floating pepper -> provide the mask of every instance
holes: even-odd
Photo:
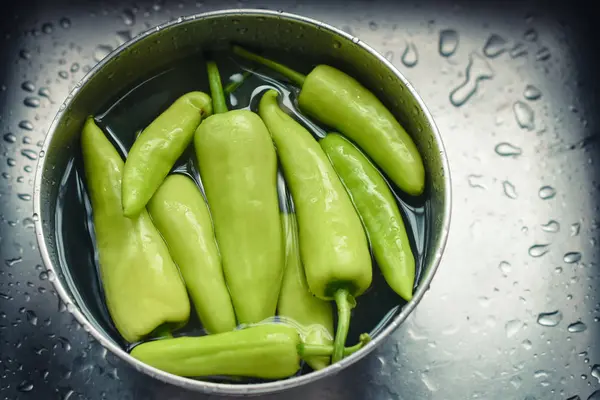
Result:
[[[286,253],[286,265],[277,308],[279,316],[290,318],[303,327],[303,341],[308,344],[329,345],[333,344],[333,313],[331,303],[316,297],[310,292],[306,279],[305,272],[300,257],[298,242],[298,234],[295,213],[281,213]],[[315,371],[324,368],[330,363],[329,357],[306,357],[306,361]]]
[[[167,177],[148,204],[148,210],[156,226],[165,240],[173,259],[179,267],[199,318],[208,333],[216,333],[230,331],[236,327],[236,320],[229,292],[225,281],[209,212],[202,194],[192,179],[179,173]]]
[[[184,326],[189,317],[190,305],[183,281],[177,268],[170,256],[166,245],[151,220],[145,208],[135,217],[130,219],[123,215],[121,203],[121,183],[124,164],[119,154],[90,116],[84,124],[81,139],[81,143],[87,188],[91,200],[96,246],[99,256],[100,273],[107,307],[117,329],[126,341],[131,343],[139,341],[157,329],[163,329],[165,325],[172,327]]]
[[[216,237],[221,254],[226,281],[229,287],[234,308],[239,323],[256,323],[275,315],[283,271],[283,246],[276,185],[277,163],[275,150],[267,129],[258,115],[246,110],[227,111],[219,74],[215,63],[209,61],[207,65],[215,115],[208,118],[198,127],[194,139],[200,174],[213,218]]]
[[[383,177],[377,169],[357,147],[339,134],[329,133],[320,143],[342,181],[356,208],[362,220],[368,234],[375,258],[388,285],[405,300],[409,301],[412,297],[415,275],[415,261],[406,231],[403,220],[394,197]]]
[[[142,362],[166,372],[185,377],[222,376],[239,376],[269,379],[279,379],[293,376],[300,368],[300,358],[331,355],[333,347],[303,344],[296,328],[285,324],[272,323],[258,325],[235,331],[199,337],[184,337],[151,341],[138,345],[131,351],[131,355]],[[350,355],[364,346],[370,339],[367,334],[362,334],[358,345],[343,349],[344,355]]]
[[[180,97],[148,126],[138,136],[130,150],[126,162],[123,176],[122,205],[124,214],[129,217],[136,216],[145,206],[171,169],[174,164],[191,142],[195,131],[202,119],[212,114],[212,106],[210,97],[202,92],[190,92]]]
[[[240,56],[267,66],[282,74],[301,88],[298,100],[299,107],[304,112],[327,125],[334,128],[357,143],[385,172],[400,189],[411,195],[418,195],[423,192],[425,184],[425,173],[422,159],[412,139],[391,113],[376,96],[356,80],[342,71],[327,65],[318,65],[306,76],[283,65],[248,51],[238,46],[233,46],[233,52]]]
[[[355,297],[360,295],[370,286],[372,279],[372,265],[366,236],[359,217],[340,180],[324,152],[311,134],[282,110],[277,103],[278,92],[269,89],[263,96],[259,104],[259,114],[265,123],[276,145],[279,158],[292,195],[298,219],[300,252],[306,275],[307,282],[312,293],[323,300],[335,300],[338,311],[338,324],[335,337],[332,362],[339,361],[343,356],[343,350],[349,327],[351,309],[355,303]]]

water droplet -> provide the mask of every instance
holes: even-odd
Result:
[[[127,42],[132,39],[132,34],[130,30],[121,30],[123,31],[118,31],[116,34],[117,42],[120,46],[121,45]]]
[[[70,70],[71,73],[75,73],[79,71],[80,67],[79,63],[76,62],[71,65]]]
[[[17,257],[15,258],[7,259],[5,260],[5,264],[10,267],[12,267],[17,264],[21,263],[23,261],[21,257]]]
[[[525,89],[523,94],[525,98],[526,99],[532,101],[536,100],[540,98],[542,93],[541,92],[538,88],[532,85],[527,85]]]
[[[368,25],[369,25],[369,27],[372,31],[376,31],[378,28],[378,24],[374,21],[370,21]]]
[[[516,43],[511,49],[509,53],[512,59],[517,58],[523,56],[527,54],[527,50],[526,46],[522,43]]]
[[[26,81],[22,83],[21,88],[26,91],[29,92],[34,92],[35,90],[35,85],[30,81]]]
[[[64,29],[68,29],[71,27],[71,23],[70,19],[64,17],[60,19],[60,26]]]
[[[538,370],[534,372],[534,378],[539,379],[544,379],[549,377],[550,375],[551,374],[547,371],[543,370]]]
[[[459,107],[465,104],[476,92],[481,81],[492,78],[494,73],[491,67],[483,57],[477,53],[471,53],[465,73],[465,81],[450,92],[450,101],[454,106]]]
[[[536,60],[540,61],[544,61],[549,59],[551,56],[550,50],[546,47],[541,47],[536,53]]]
[[[521,387],[522,383],[522,378],[518,377],[520,376],[515,376],[510,379],[510,383],[515,389],[519,389]]]
[[[522,149],[510,143],[506,142],[502,142],[495,146],[495,151],[498,155],[506,157],[516,157],[522,154]]]
[[[34,326],[36,326],[38,321],[38,318],[34,311],[30,310],[27,310],[26,313],[26,320]]]
[[[507,337],[509,338],[515,335],[520,331],[523,326],[523,324],[521,320],[515,319],[516,320],[511,320],[506,323],[505,325],[505,329]]]
[[[385,57],[389,62],[393,62],[394,57],[394,53],[391,51],[387,51],[384,56],[385,56]]]
[[[538,316],[537,320],[538,324],[548,327],[554,327],[558,325],[562,320],[563,316],[560,311],[556,310],[556,311],[541,313]]]
[[[94,60],[98,62],[99,62],[111,53],[113,49],[111,46],[107,45],[98,45],[95,50],[93,56]]]
[[[467,176],[469,186],[476,188],[486,189],[486,188],[483,184],[478,182],[482,177],[482,175],[481,175],[472,174]]]
[[[532,342],[530,340],[526,339],[521,343],[523,348],[526,350],[531,350],[532,346]]]
[[[49,99],[51,95],[50,90],[46,87],[41,87],[38,92],[39,95],[41,96]]]
[[[596,364],[591,367],[591,376],[597,379],[599,384],[600,382],[600,365],[598,364]]]
[[[554,198],[556,194],[556,190],[551,186],[546,185],[540,188],[538,193],[540,198],[544,200],[546,200]]]
[[[20,58],[27,60],[31,59],[31,54],[28,50],[22,49],[19,53]]]
[[[417,65],[418,61],[418,54],[416,46],[412,43],[407,43],[404,51],[401,57],[401,60],[403,64],[407,67],[411,68]]]
[[[125,25],[130,26],[134,25],[135,23],[135,16],[131,9],[125,9],[122,14],[121,16],[123,21]]]
[[[533,257],[540,257],[548,253],[549,249],[548,250],[549,244],[535,244],[528,249],[528,254]]]
[[[508,181],[503,181],[503,189],[504,193],[507,197],[511,199],[515,199],[517,198],[517,194],[515,186],[510,182]]]
[[[444,57],[448,57],[454,54],[458,47],[459,39],[457,31],[450,29],[440,31],[438,51],[439,50],[440,55]]]
[[[53,27],[52,23],[44,23],[42,26],[42,32],[46,34],[49,34],[53,32]]]
[[[24,201],[30,201],[32,197],[30,194],[26,193],[21,193],[17,195],[18,198]]]
[[[576,263],[580,261],[582,257],[581,253],[579,252],[567,252],[563,257],[564,262],[568,264]]]
[[[34,387],[33,383],[27,380],[23,380],[17,387],[17,390],[21,392],[28,392],[32,391]]]
[[[531,28],[524,33],[524,36],[525,40],[532,42],[537,40],[538,36],[537,32],[535,29]]]
[[[41,150],[38,155],[40,157],[38,158],[43,158],[45,155],[45,151],[43,150]]]
[[[525,103],[521,101],[518,101],[513,104],[513,109],[515,117],[517,122],[521,128],[526,129],[530,131],[534,129],[535,126],[534,121],[534,111],[530,106]]]
[[[573,223],[570,228],[571,234],[571,236],[578,236],[580,232],[581,225],[578,221],[577,223]]]
[[[20,121],[18,125],[19,127],[20,128],[28,131],[32,131],[34,129],[33,125],[30,121],[24,120],[22,121]]]
[[[507,50],[506,47],[507,42],[504,38],[496,34],[492,34],[487,40],[484,46],[483,51],[484,55],[490,58],[494,58],[498,56]]]
[[[58,74],[60,78],[64,79],[68,79],[69,76],[67,71],[63,70],[60,70]]]
[[[17,165],[16,160],[15,160],[12,158],[7,158],[7,165],[13,167]]]
[[[569,333],[577,333],[585,331],[587,328],[587,327],[583,322],[579,321],[576,322],[571,324],[567,327]]]
[[[30,160],[34,161],[37,160],[37,154],[34,150],[28,149],[23,149],[22,151],[21,149],[21,154]]]
[[[554,220],[551,220],[546,223],[541,225],[543,231],[554,233],[559,232],[560,228],[560,226],[558,222]]]
[[[506,261],[501,261],[498,267],[504,276],[506,276],[511,272],[512,268],[511,264]]]
[[[17,138],[16,137],[14,134],[10,133],[7,133],[3,135],[4,140],[9,143],[15,143]]]
[[[36,108],[40,106],[40,100],[36,97],[26,97],[24,101],[24,104],[29,107]]]

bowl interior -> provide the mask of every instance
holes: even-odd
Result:
[[[449,217],[449,179],[443,147],[429,114],[412,88],[383,58],[373,53],[359,41],[343,33],[313,21],[280,13],[240,10],[216,13],[174,21],[144,34],[118,49],[92,70],[68,98],[52,125],[44,147],[45,156],[40,159],[35,188],[38,236],[45,263],[56,275],[55,284],[63,300],[71,305],[80,322],[88,324],[95,336],[113,351],[122,345],[102,302],[95,301],[102,295],[96,280],[94,254],[84,249],[91,247],[86,226],[76,219],[64,217],[63,212],[72,212],[71,208],[57,208],[57,201],[67,204],[77,204],[76,191],[64,191],[68,183],[63,179],[76,179],[76,174],[65,174],[69,169],[78,170],[80,131],[86,116],[103,114],[113,126],[121,126],[124,133],[118,133],[119,139],[126,144],[134,139],[135,127],[127,122],[135,120],[135,108],[162,110],[178,96],[189,90],[208,90],[202,58],[202,52],[225,50],[232,42],[275,54],[278,59],[303,60],[304,72],[309,72],[311,61],[333,65],[352,75],[369,88],[386,104],[413,137],[423,157],[427,175],[427,226],[419,227],[426,234],[422,241],[423,253],[418,287],[413,301],[396,310],[380,328],[372,343],[361,353],[366,353],[395,326],[401,322],[421,298],[437,267],[446,236]],[[190,80],[170,85],[168,90],[142,97],[145,101],[125,106],[109,107],[133,89],[145,90],[144,81],[170,69],[174,65],[185,65]],[[190,59],[197,61],[198,68],[195,75]],[[68,232],[69,238],[57,236],[57,232]],[[145,126],[149,121],[139,120],[138,125]],[[343,360],[348,364],[359,356]],[[63,247],[59,242],[70,244]]]

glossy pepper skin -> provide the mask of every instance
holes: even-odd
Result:
[[[285,271],[277,308],[279,316],[289,318],[302,326],[303,341],[308,344],[333,345],[333,313],[331,303],[315,297],[310,291],[306,279],[304,268],[300,258],[296,218],[293,213],[281,213],[286,255]],[[310,357],[305,360],[315,371],[324,368],[330,363],[329,357]]]
[[[327,356],[333,352],[332,346],[319,346],[303,344],[296,329],[289,325],[270,323],[253,326],[240,330],[198,337],[184,337],[146,342],[135,347],[130,353],[133,357],[151,366],[176,375],[187,377],[215,376],[215,375],[252,377],[267,379],[279,379],[293,376],[300,368],[300,357]],[[342,349],[345,355],[349,355],[363,347],[371,339],[364,333],[360,339],[360,343],[352,347]]]
[[[329,158],[348,192],[366,229],[376,259],[380,269],[390,287],[403,298],[408,301],[412,298],[415,275],[415,262],[403,220],[394,197],[382,175],[356,146],[339,134],[331,133],[320,141],[321,146]]]
[[[400,189],[411,195],[418,195],[423,192],[425,185],[425,173],[422,158],[413,140],[391,113],[376,96],[355,79],[340,70],[327,65],[318,65],[306,76],[280,64],[250,52],[238,46],[234,46],[233,51],[240,56],[265,65],[279,72],[301,87],[298,103],[301,110],[312,117],[337,130],[357,143],[390,178]]]
[[[227,111],[216,65],[208,63],[209,79],[216,114],[206,119],[197,129],[194,140],[200,173],[214,223],[216,238],[221,254],[225,276],[231,295],[235,312],[239,323],[256,323],[275,315],[276,308],[283,272],[284,255],[276,183],[277,166],[275,150],[268,131],[263,122],[256,114],[246,110]]]
[[[210,333],[216,333],[230,331],[236,327],[236,320],[231,300],[222,269],[220,256],[214,235],[211,218],[204,198],[193,180],[185,175],[174,174],[167,177],[149,202],[147,208],[156,226],[166,242],[172,257],[180,269],[189,294],[195,306],[197,314],[205,329]]]
[[[202,119],[212,114],[212,107],[211,98],[203,92],[190,92],[180,97],[148,126],[141,133],[135,141],[128,154],[123,175],[122,202],[123,211],[126,216],[131,217],[138,215],[158,188],[173,166],[192,140],[195,131]]]
[[[123,215],[121,204],[121,184],[124,164],[119,154],[90,116],[86,121],[82,131],[81,142],[87,188],[91,202],[97,251],[98,251],[101,276],[107,306],[115,326],[125,340],[131,343],[139,341],[164,324],[171,326],[181,326],[188,322],[190,305],[183,281],[177,268],[170,256],[166,245],[151,220],[145,208],[134,218],[130,219]]]
[[[346,191],[324,152],[311,134],[282,110],[277,103],[277,91],[269,90],[263,96],[259,105],[259,114],[267,126],[276,145],[279,158],[292,195],[298,219],[300,252],[309,288],[314,295],[325,300],[335,299],[338,310],[338,324],[334,345],[336,350],[332,358],[332,362],[340,361],[349,326],[350,313],[355,297],[360,295],[370,286],[372,278],[372,265],[366,236],[360,220]]]

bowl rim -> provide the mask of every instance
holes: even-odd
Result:
[[[429,272],[422,280],[410,302],[406,304],[398,315],[361,350],[342,360],[321,370],[306,374],[272,382],[253,384],[235,384],[211,382],[177,376],[152,367],[134,358],[119,346],[96,329],[88,320],[76,304],[59,278],[55,278],[52,283],[61,299],[78,322],[102,345],[137,370],[158,380],[184,388],[207,393],[229,395],[257,395],[277,392],[301,386],[335,374],[366,356],[390,335],[409,315],[427,292],[440,264],[443,252],[447,242],[451,217],[451,181],[449,164],[442,138],[430,112],[413,86],[395,66],[375,50],[361,40],[333,26],[315,19],[282,11],[243,8],[212,11],[178,18],[147,30],[117,48],[97,64],[79,81],[60,107],[49,128],[43,143],[35,173],[33,206],[36,237],[42,260],[47,270],[57,275],[57,271],[51,260],[46,243],[41,203],[41,189],[43,172],[46,168],[46,159],[45,154],[66,111],[72,103],[76,93],[98,73],[109,62],[129,47],[164,29],[202,19],[227,16],[235,16],[276,17],[294,22],[306,23],[340,36],[359,46],[386,66],[405,86],[419,106],[429,124],[439,149],[445,189],[443,194],[445,207],[440,211],[443,217],[440,236],[436,247],[432,253]],[[47,227],[50,231],[55,227]]]

